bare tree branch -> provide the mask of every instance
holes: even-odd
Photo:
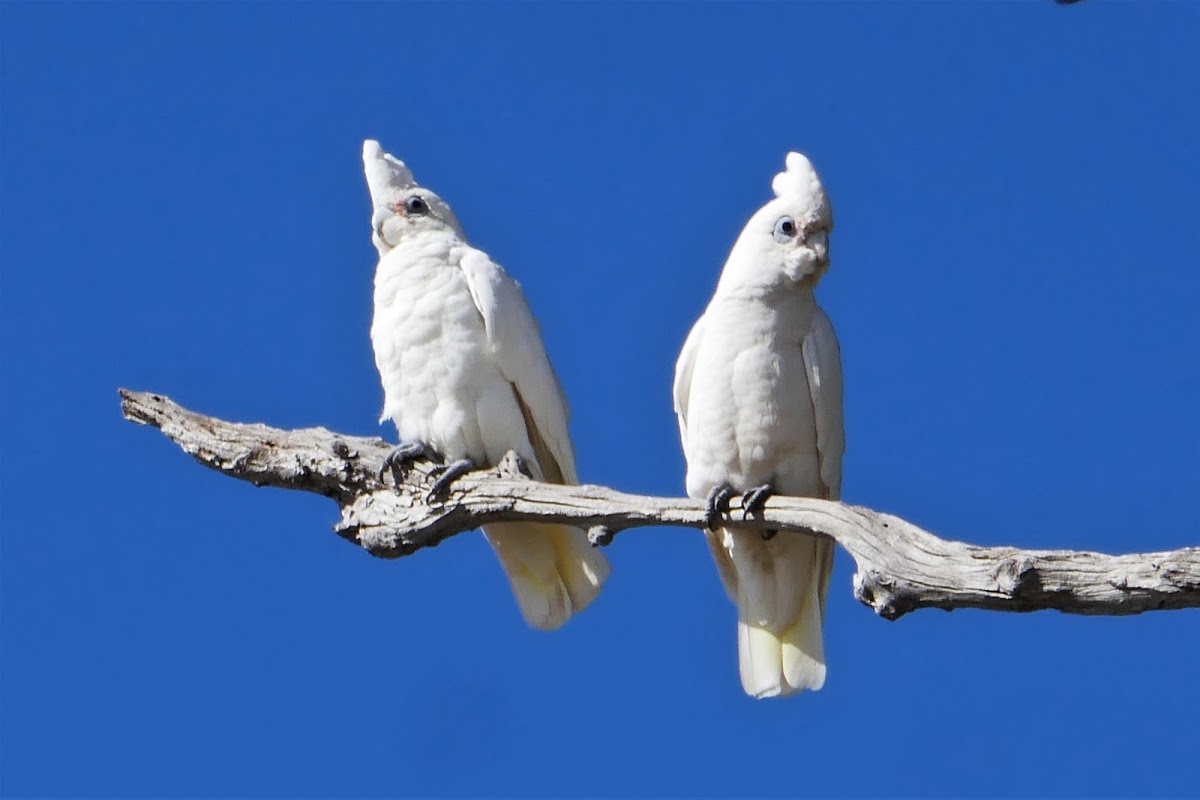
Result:
[[[122,407],[126,419],[156,427],[205,466],[255,484],[314,492],[335,499],[342,512],[334,531],[378,557],[401,557],[486,523],[505,520],[533,520],[571,524],[587,529],[594,543],[607,544],[615,533],[630,528],[660,525],[705,528],[705,515],[702,501],[630,495],[596,485],[560,486],[532,481],[519,472],[515,459],[507,459],[497,468],[470,473],[454,483],[444,500],[426,501],[435,464],[419,461],[398,484],[378,476],[390,446],[381,439],[345,436],[320,428],[286,431],[259,424],[235,424],[190,412],[164,396],[121,389]],[[985,547],[944,540],[900,518],[861,507],[817,499],[772,497],[762,512],[744,521],[736,499],[729,515],[746,528],[808,531],[834,538],[855,559],[854,595],[884,618],[895,619],[918,608],[975,608],[1008,611],[1051,609],[1077,614],[1118,615],[1200,606],[1200,548],[1117,556],[1084,552]]]

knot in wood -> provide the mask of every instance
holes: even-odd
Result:
[[[894,584],[890,579],[872,571],[863,569],[856,572],[852,579],[854,595],[859,601],[868,606],[879,616],[890,621],[894,621],[912,609],[911,604],[901,602],[893,589]]]
[[[612,543],[613,539],[618,531],[607,526],[597,525],[588,529],[587,534],[590,544],[595,547],[605,547]]]
[[[997,566],[994,575],[998,588],[1004,593],[1016,597],[1040,587],[1040,583],[1035,565],[1028,557],[1016,555],[1003,559]]]
[[[496,469],[499,476],[501,477],[518,479],[523,478],[532,480],[534,477],[531,470],[525,460],[513,450],[508,450],[500,461]]]

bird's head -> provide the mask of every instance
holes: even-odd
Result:
[[[805,156],[791,151],[785,158],[785,170],[774,177],[772,187],[776,196],[753,215],[744,228],[730,255],[729,264],[739,263],[739,272],[749,272],[737,276],[737,280],[773,284],[781,277],[794,284],[806,282],[814,286],[830,264],[829,235],[833,226],[832,212],[828,197],[814,168]]]
[[[365,140],[363,148],[364,170],[373,208],[371,221],[373,241],[381,257],[398,245],[404,238],[423,232],[450,232],[465,242],[465,236],[458,220],[448,205],[435,193],[416,183],[411,172],[403,162],[384,151],[376,140]]]

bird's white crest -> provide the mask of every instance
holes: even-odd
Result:
[[[364,141],[363,148],[364,171],[372,204],[376,208],[394,203],[408,191],[417,186],[411,170],[400,160],[385,152],[378,141],[369,139]]]
[[[829,264],[828,235],[833,225],[831,205],[820,179],[809,160],[797,151],[786,155],[784,170],[773,177],[772,186],[775,196],[755,212],[742,230],[727,259],[718,284],[718,292],[757,290],[778,285],[782,282],[818,281]]]
[[[788,153],[785,159],[785,170],[773,177],[772,188],[777,198],[786,199],[798,209],[803,209],[803,223],[822,221],[832,224],[831,206],[825,189],[815,169],[807,157],[795,151]]]
[[[400,238],[420,228],[431,228],[440,225],[448,226],[461,241],[467,241],[461,225],[452,209],[437,194],[417,183],[410,169],[399,159],[384,151],[377,140],[364,140],[363,151],[364,171],[373,208],[371,220],[373,232],[372,239],[382,257],[399,243]],[[402,212],[400,207],[413,196],[419,196],[429,212],[410,217]]]

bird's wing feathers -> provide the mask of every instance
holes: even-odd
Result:
[[[483,252],[466,247],[460,264],[473,300],[482,318],[495,365],[512,387],[543,481],[577,484],[574,454],[567,426],[568,404],[546,353],[540,332],[520,285]],[[526,623],[539,630],[555,630],[596,598],[611,569],[602,553],[591,546],[584,531],[567,526],[532,523],[501,523],[484,526],[484,533],[500,559]]]
[[[703,314],[693,326],[684,343],[676,363],[673,390],[674,409],[677,415],[682,445],[687,457],[688,442],[686,422],[691,384],[696,358],[703,336],[703,327],[704,319]]]
[[[819,306],[815,311],[810,329],[803,339],[802,350],[815,417],[821,483],[825,491],[825,499],[840,499],[842,464],[845,447],[843,420],[843,383],[839,345],[831,321]]]
[[[460,263],[476,306],[481,314],[496,365],[512,385],[526,423],[527,430],[545,480],[571,484],[577,483],[574,454],[567,426],[568,408],[566,399],[545,350],[540,331],[519,284],[483,252],[467,247]]]

